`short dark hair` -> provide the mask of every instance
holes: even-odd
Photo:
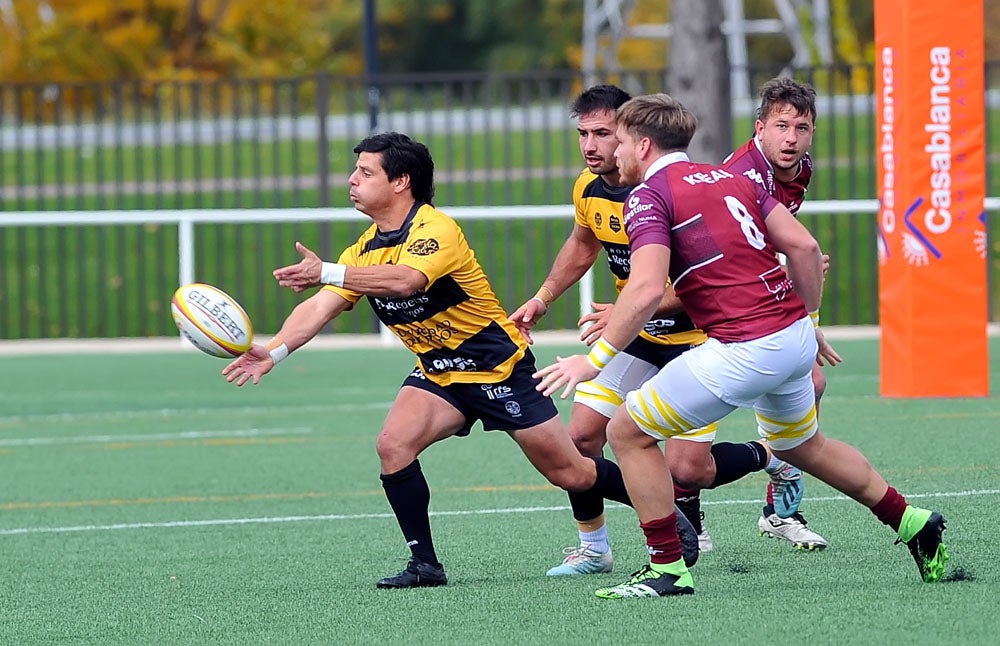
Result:
[[[616,111],[619,107],[632,98],[630,94],[615,85],[602,84],[593,86],[580,94],[570,105],[570,113],[574,118],[600,110]]]
[[[434,190],[434,163],[428,148],[423,144],[402,133],[394,132],[386,132],[372,135],[362,140],[353,150],[356,155],[365,152],[381,154],[381,165],[390,181],[405,175],[409,175],[412,194],[416,201],[433,205]]]
[[[814,125],[817,117],[816,100],[816,92],[810,85],[802,83],[788,77],[776,77],[766,82],[760,89],[761,101],[757,111],[757,118],[764,122],[780,106],[786,104],[792,106],[799,115],[810,114]]]

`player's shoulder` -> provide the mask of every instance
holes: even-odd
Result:
[[[413,224],[421,224],[438,223],[457,226],[457,222],[449,215],[445,212],[430,204],[424,203],[418,207],[416,212],[413,217]]]
[[[584,168],[575,179],[573,192],[574,196],[581,196],[585,193],[587,188],[593,184],[599,177],[588,168]]]
[[[757,161],[753,153],[757,150],[753,137],[745,143],[736,149],[725,158],[721,164],[725,169],[734,168],[741,170],[754,166]]]

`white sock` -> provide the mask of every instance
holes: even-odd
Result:
[[[579,531],[580,544],[586,547],[590,550],[597,553],[604,554],[611,551],[608,535],[607,527],[605,525],[591,532]]]
[[[765,468],[765,472],[769,473],[773,473],[783,467],[785,463],[784,461],[776,457],[772,454],[770,460]]]

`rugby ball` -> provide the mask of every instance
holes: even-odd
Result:
[[[174,293],[171,304],[171,312],[180,333],[198,349],[212,356],[223,358],[234,358],[250,349],[253,335],[252,323],[245,311],[236,300],[218,288],[202,283],[193,283],[179,287]]]

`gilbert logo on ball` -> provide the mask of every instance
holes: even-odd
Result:
[[[171,311],[179,332],[196,347],[207,354],[217,357],[228,358],[239,356],[251,347],[253,334],[252,324],[247,314],[237,301],[220,289],[203,283],[192,283],[180,287],[175,291],[171,303]]]

